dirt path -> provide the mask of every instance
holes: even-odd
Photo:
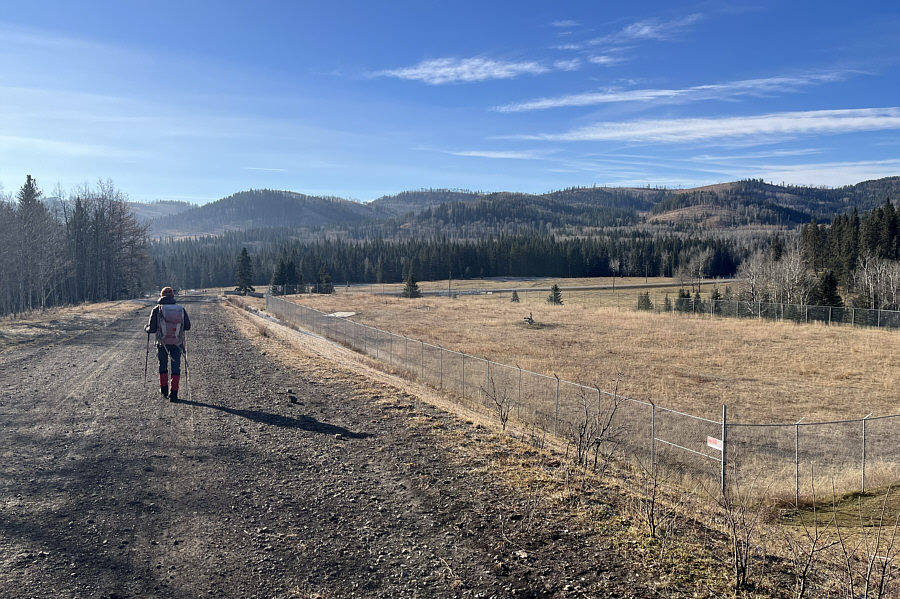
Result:
[[[483,462],[496,457],[486,442],[484,459],[466,462],[446,440],[452,437],[478,446],[488,432],[413,402],[396,389],[346,373],[337,377],[322,358],[309,358],[310,371],[291,370],[255,346],[218,304],[188,304],[195,330],[189,335],[187,383],[177,404],[159,398],[152,355],[147,388],[142,388],[146,310],[119,318],[103,329],[49,345],[38,344],[0,356],[0,597],[179,597],[639,597],[660,596],[638,563],[630,566],[606,538],[563,516],[545,513],[533,497],[495,481]]]

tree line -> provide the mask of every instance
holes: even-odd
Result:
[[[900,306],[900,215],[891,201],[887,199],[883,205],[861,215],[854,209],[851,213],[835,216],[829,225],[813,221],[804,225],[795,239],[788,244],[778,236],[766,251],[755,251],[741,266],[737,275],[744,280],[743,294],[747,300],[782,303],[836,305],[850,304],[859,307],[898,310]]]
[[[281,263],[292,265],[292,281],[305,281],[311,284],[322,280],[323,270],[336,285],[348,282],[359,283],[404,282],[412,271],[417,280],[462,279],[504,276],[539,277],[672,276],[691,265],[702,276],[732,276],[746,251],[726,238],[632,233],[620,236],[611,235],[561,238],[551,235],[505,235],[474,240],[464,240],[441,237],[422,239],[388,239],[354,240],[326,237],[312,241],[292,239],[290,230],[263,229],[190,239],[169,239],[152,242],[150,247],[159,283],[166,281],[183,289],[234,285],[236,257],[246,248],[251,256],[254,285],[268,285]],[[281,269],[278,279],[283,282],[284,273]]]
[[[147,246],[146,226],[139,225],[128,205],[126,196],[110,182],[100,182],[96,187],[82,186],[68,197],[58,188],[55,197],[46,199],[36,180],[29,175],[14,197],[0,197],[0,314],[5,315],[63,304],[120,299],[140,295],[153,281]]]

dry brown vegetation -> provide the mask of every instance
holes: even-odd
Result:
[[[124,313],[142,308],[145,304],[134,301],[112,301],[114,302],[89,303],[72,306],[57,307],[44,310],[38,310],[0,318],[0,352],[13,348],[19,344],[49,335],[64,335],[94,328],[107,324]]]
[[[604,386],[621,370],[626,374],[619,392],[634,399],[651,399],[659,405],[714,419],[720,416],[722,403],[729,405],[730,420],[745,422],[788,422],[862,417],[871,412],[877,416],[897,413],[898,357],[900,353],[900,334],[889,331],[820,325],[634,312],[635,293],[617,298],[621,308],[608,307],[617,301],[609,291],[563,293],[564,306],[549,306],[544,291],[519,293],[522,303],[511,303],[509,294],[410,299],[348,292],[339,288],[334,295],[306,295],[292,299],[322,311],[355,311],[354,320],[434,344],[573,381]],[[532,313],[536,324],[528,326],[522,318]]]

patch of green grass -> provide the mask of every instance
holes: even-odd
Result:
[[[864,492],[847,493],[818,501],[813,505],[803,506],[798,510],[786,513],[782,519],[786,525],[811,527],[818,523],[819,527],[828,525],[834,517],[835,523],[842,528],[859,528],[884,526],[892,526],[900,514],[900,484]]]

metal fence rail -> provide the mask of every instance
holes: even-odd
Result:
[[[781,424],[748,424],[727,422],[725,407],[720,421],[703,418],[610,393],[595,386],[587,386],[460,352],[324,313],[268,294],[265,309],[277,318],[316,333],[385,363],[402,375],[452,395],[459,404],[517,424],[520,429],[556,435],[574,449],[589,442],[593,455],[614,456],[638,463],[641,468],[668,476],[683,476],[706,486],[751,484],[770,494],[774,493],[796,501],[817,492],[849,492],[900,479],[900,445],[896,441],[900,415],[832,422]],[[763,306],[741,302],[730,306],[760,314]]]

